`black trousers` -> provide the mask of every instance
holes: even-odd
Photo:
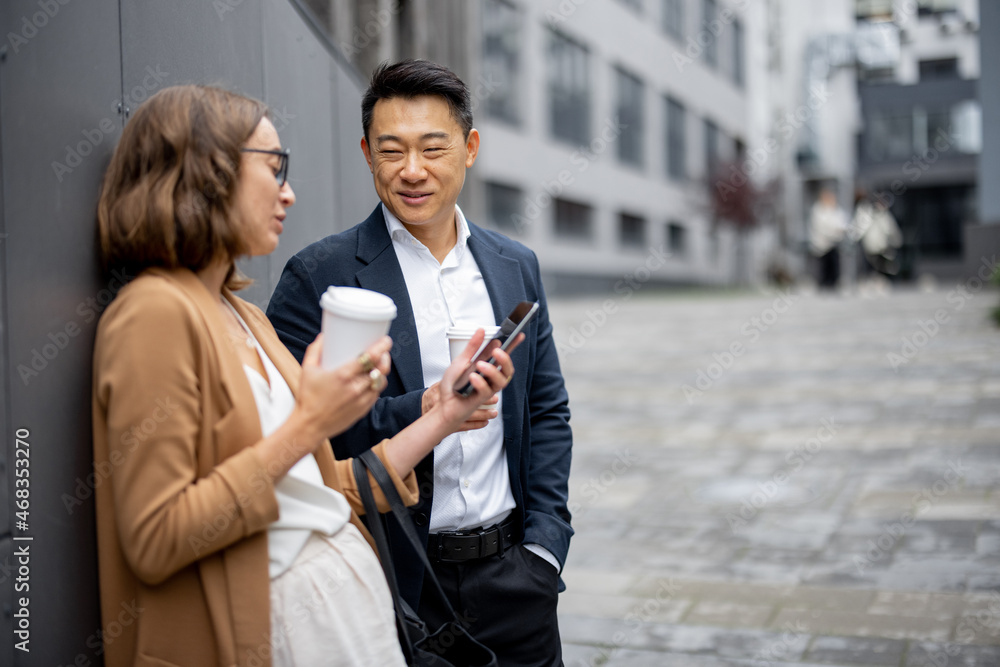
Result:
[[[558,572],[550,564],[520,545],[508,547],[503,558],[496,556],[456,563],[432,561],[437,576],[456,613],[472,635],[495,652],[501,667],[562,667],[561,644],[557,620]],[[448,619],[431,582],[425,579],[421,595],[419,614],[432,628],[438,627]]]
[[[818,283],[820,288],[832,289],[835,288],[839,280],[840,272],[840,257],[839,248],[835,246],[834,248],[818,258],[819,268],[819,279]]]

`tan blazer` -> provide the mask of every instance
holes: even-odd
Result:
[[[148,269],[120,292],[100,321],[94,355],[93,416],[99,569],[106,666],[270,665],[268,546],[266,529],[279,515],[272,482],[250,445],[262,439],[255,402],[244,369],[227,336],[216,298],[189,270]],[[281,343],[261,310],[226,293],[294,393],[299,387],[300,365]],[[349,461],[335,461],[327,444],[314,452],[326,484],[344,493],[356,513],[361,507]],[[401,481],[387,465],[406,503],[418,500],[414,474]],[[371,539],[354,512],[351,521]],[[384,443],[374,448],[381,458]],[[388,509],[376,489],[382,509]]]

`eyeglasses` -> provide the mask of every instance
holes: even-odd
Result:
[[[279,188],[283,186],[287,179],[290,152],[288,149],[280,150],[268,150],[262,149],[242,148],[240,152],[249,152],[269,154],[278,156],[280,161],[278,170],[275,175]]]

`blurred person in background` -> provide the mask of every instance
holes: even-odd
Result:
[[[851,224],[851,238],[859,242],[864,255],[861,265],[862,277],[871,280],[880,277],[895,275],[898,271],[897,253],[903,242],[902,233],[896,220],[882,199],[870,196],[866,191],[860,190],[856,196],[856,204]]]
[[[810,252],[818,261],[818,284],[821,289],[836,289],[840,278],[840,245],[847,231],[847,217],[838,204],[835,191],[829,187],[824,187],[821,191],[819,197],[810,210],[808,230],[808,239]]]
[[[104,649],[107,666],[292,665],[403,665],[389,589],[358,513],[361,503],[350,462],[335,462],[326,436],[342,432],[367,413],[385,386],[391,340],[385,336],[355,359],[332,371],[320,368],[321,338],[310,342],[300,366],[283,345],[262,312],[233,293],[248,284],[234,267],[237,257],[269,255],[277,246],[286,213],[296,198],[286,179],[289,161],[263,103],[216,88],[177,85],[153,95],[127,123],[104,178],[98,209],[99,240],[105,266],[137,275],[117,296],[99,322],[94,354],[93,424],[95,468],[108,472],[96,491],[101,608],[106,628],[126,607],[142,610]],[[471,398],[441,390],[432,408],[410,426],[373,446],[406,503],[419,499],[413,467],[507,382],[514,371],[508,356],[496,350],[497,368],[481,363]],[[454,383],[483,339],[481,329],[443,377]],[[377,485],[372,485],[382,510],[389,509]]]

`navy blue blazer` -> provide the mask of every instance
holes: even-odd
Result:
[[[539,543],[564,564],[572,531],[567,504],[572,442],[568,397],[561,373],[536,255],[523,245],[470,223],[468,246],[478,264],[491,299],[497,325],[520,300],[537,301],[541,310],[526,330],[526,340],[511,354],[516,372],[503,394],[504,438],[512,492],[519,511],[518,536],[526,543]],[[404,278],[379,204],[365,221],[351,229],[313,243],[288,260],[266,311],[281,340],[301,363],[306,348],[320,331],[322,315],[319,300],[329,285],[361,287],[388,295],[396,304],[397,316],[390,326],[392,367],[386,388],[368,416],[340,436],[331,439],[336,458],[348,458],[393,435],[420,417],[424,384],[415,321]],[[424,570],[392,520],[388,526],[401,593],[416,609]],[[433,452],[416,467],[421,500],[410,509],[415,523],[426,541],[433,491]]]

